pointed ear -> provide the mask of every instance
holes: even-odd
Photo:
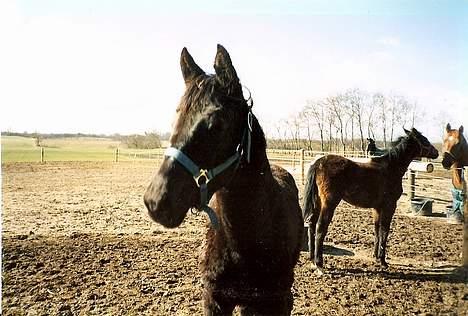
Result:
[[[464,129],[462,124],[459,128],[459,134],[463,134]]]
[[[449,132],[451,130],[451,126],[450,123],[447,123],[446,127],[446,131]]]
[[[236,71],[233,66],[231,59],[228,52],[222,45],[218,44],[217,47],[217,53],[215,59],[214,66],[216,74],[217,79],[221,86],[227,89],[230,93],[239,92],[235,90],[241,90],[241,86]]]
[[[412,133],[403,127],[403,129],[405,133],[405,134],[409,136],[409,135]]]
[[[182,50],[180,59],[180,63],[183,76],[185,83],[187,84],[197,77],[205,73],[204,72],[197,64],[196,64],[186,48],[184,47]]]

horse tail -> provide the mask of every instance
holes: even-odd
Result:
[[[303,207],[302,207],[304,222],[309,222],[314,212],[314,211],[318,209],[318,188],[316,182],[316,176],[317,162],[316,162],[310,166],[307,175],[307,180],[305,186],[303,200]]]

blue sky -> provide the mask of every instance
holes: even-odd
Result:
[[[242,82],[251,89],[255,102],[255,112],[267,130],[275,121],[289,116],[303,107],[308,99],[325,97],[330,94],[356,87],[372,92],[395,92],[417,102],[426,113],[426,118],[419,128],[435,139],[440,137],[440,126],[445,119],[457,124],[468,124],[468,1],[181,1],[4,1],[0,2],[0,101],[2,107],[1,130],[52,132],[130,133],[154,130],[169,131],[175,108],[184,90],[179,64],[180,51],[185,45],[199,65],[211,73],[217,43],[223,44],[229,51]]]

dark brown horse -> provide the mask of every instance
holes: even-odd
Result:
[[[450,125],[451,124],[447,124],[445,131],[443,142],[443,157],[442,164],[444,168],[448,169],[452,169],[452,182],[454,187],[459,190],[463,190],[463,186],[462,169],[464,166],[468,166],[468,144],[463,134],[463,126],[460,126],[459,129],[452,129]]]
[[[396,208],[396,204],[402,193],[402,178],[412,160],[417,157],[426,157],[434,159],[438,156],[438,152],[420,132],[413,128],[411,131],[404,130],[407,136],[401,137],[385,156],[373,157],[369,163],[360,163],[335,155],[327,155],[316,161],[309,169],[304,194],[303,212],[305,221],[309,223],[309,246],[310,256],[321,273],[323,268],[323,242],[335,210],[341,200],[356,206],[366,208],[374,208],[375,240],[374,255],[376,260],[380,260],[382,266],[386,267],[386,247],[391,221]]]
[[[241,315],[289,315],[293,305],[291,289],[294,277],[294,268],[298,259],[302,241],[303,221],[298,199],[298,191],[292,176],[282,168],[270,165],[266,155],[266,142],[263,131],[251,111],[251,105],[244,99],[241,85],[228,53],[222,46],[218,45],[214,66],[216,75],[207,75],[196,64],[184,47],[181,56],[181,67],[186,86],[186,91],[179,105],[166,157],[145,193],[144,201],[152,219],[166,227],[178,227],[184,219],[188,210],[194,207],[207,212],[211,220],[211,226],[207,232],[203,258],[201,263],[205,315],[220,315],[231,314],[235,306],[240,306]]]
[[[375,141],[375,140],[371,138],[367,138],[368,144],[366,150],[366,154],[369,156],[380,156],[385,154],[389,151],[386,149],[381,149],[376,146]]]

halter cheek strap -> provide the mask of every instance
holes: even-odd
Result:
[[[196,184],[200,189],[200,204],[199,209],[206,212],[214,229],[219,229],[219,221],[213,209],[208,206],[209,199],[208,194],[208,183],[214,178],[235,163],[240,161],[241,153],[239,149],[223,163],[209,170],[200,168],[186,155],[181,151],[173,147],[166,148],[165,155],[167,157],[173,158],[179,162],[192,176]]]

